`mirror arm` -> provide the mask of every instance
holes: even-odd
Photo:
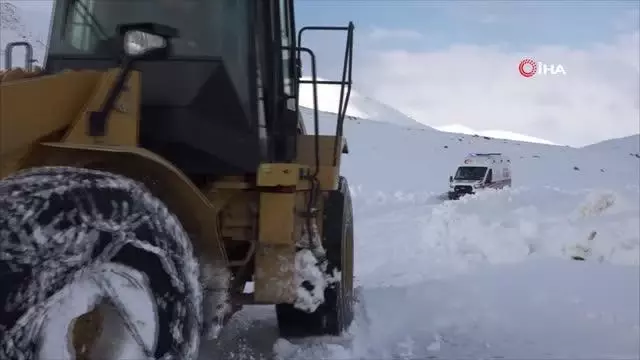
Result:
[[[120,36],[123,47],[126,35],[129,31],[139,31],[144,32],[164,38],[164,47],[153,49],[136,56],[127,55],[127,51],[123,49],[124,57],[120,67],[120,72],[103,105],[99,111],[93,111],[89,113],[88,120],[88,127],[87,131],[89,136],[96,137],[105,136],[108,118],[115,105],[118,98],[125,89],[128,77],[133,68],[134,63],[138,60],[162,60],[168,58],[171,52],[171,45],[168,39],[178,37],[179,33],[177,29],[169,26],[153,23],[130,23],[126,24],[121,24],[116,27],[116,31]]]
[[[88,135],[93,137],[100,136],[104,136],[106,132],[107,120],[118,98],[125,88],[128,77],[133,68],[133,65],[136,59],[128,56],[125,56],[121,66],[121,69],[115,82],[109,93],[108,97],[102,107],[99,111],[93,111],[89,113]]]

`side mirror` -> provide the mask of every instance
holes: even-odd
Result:
[[[122,47],[119,51],[124,53],[124,57],[120,65],[121,70],[108,95],[100,110],[89,112],[87,134],[92,137],[103,136],[106,132],[107,120],[111,111],[114,107],[119,96],[125,88],[129,74],[133,69],[134,63],[139,60],[160,60],[167,59],[171,53],[171,45],[168,39],[178,37],[179,33],[177,29],[169,26],[153,23],[129,23],[127,24],[121,24],[116,27],[116,31],[118,35],[117,40],[122,42]]]
[[[453,176],[449,176],[449,182],[453,182]]]
[[[116,29],[122,40],[122,50],[126,57],[134,61],[139,59],[152,60],[160,60],[165,59],[171,55],[171,46],[170,39],[179,37],[179,33],[177,29],[166,25],[151,23],[129,23],[118,25]]]
[[[157,35],[138,30],[129,30],[124,35],[124,41],[123,48],[126,55],[132,57],[141,57],[150,52],[157,49],[165,49],[168,45],[167,39]]]

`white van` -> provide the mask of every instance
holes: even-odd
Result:
[[[450,200],[455,200],[466,194],[472,194],[484,188],[501,188],[511,186],[511,163],[509,158],[499,153],[474,153],[467,156],[462,164],[457,168],[455,175],[449,177],[449,184],[450,190],[447,195]]]

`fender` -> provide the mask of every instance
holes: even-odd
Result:
[[[205,259],[209,261],[228,263],[223,243],[218,233],[218,214],[222,208],[220,204],[215,205],[178,169],[169,162],[160,156],[143,148],[128,146],[79,144],[52,142],[44,142],[39,145],[46,149],[46,158],[40,165],[59,166],[82,166],[116,173],[129,177],[142,183],[157,197],[165,203],[177,216],[188,233],[192,235],[192,240],[196,253],[204,254]]]

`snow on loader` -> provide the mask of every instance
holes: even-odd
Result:
[[[348,182],[340,173],[341,156],[348,151],[342,128],[351,86],[353,26],[295,28],[293,0],[130,0],[55,0],[49,43],[44,68],[35,72],[29,43],[11,43],[7,49],[6,69],[0,76],[0,359],[196,359],[201,337],[215,338],[231,314],[247,304],[274,304],[282,337],[340,335],[353,320],[353,235],[352,208]],[[307,132],[298,107],[298,87],[301,81],[301,56],[309,57],[315,105],[317,83],[340,85],[341,97],[335,135],[319,135],[317,105],[314,114],[314,132]],[[343,31],[347,34],[342,79],[318,82],[314,52],[300,45],[304,33],[318,30]],[[26,69],[11,67],[14,48],[27,47]],[[253,282],[253,293],[242,291],[248,282]]]

